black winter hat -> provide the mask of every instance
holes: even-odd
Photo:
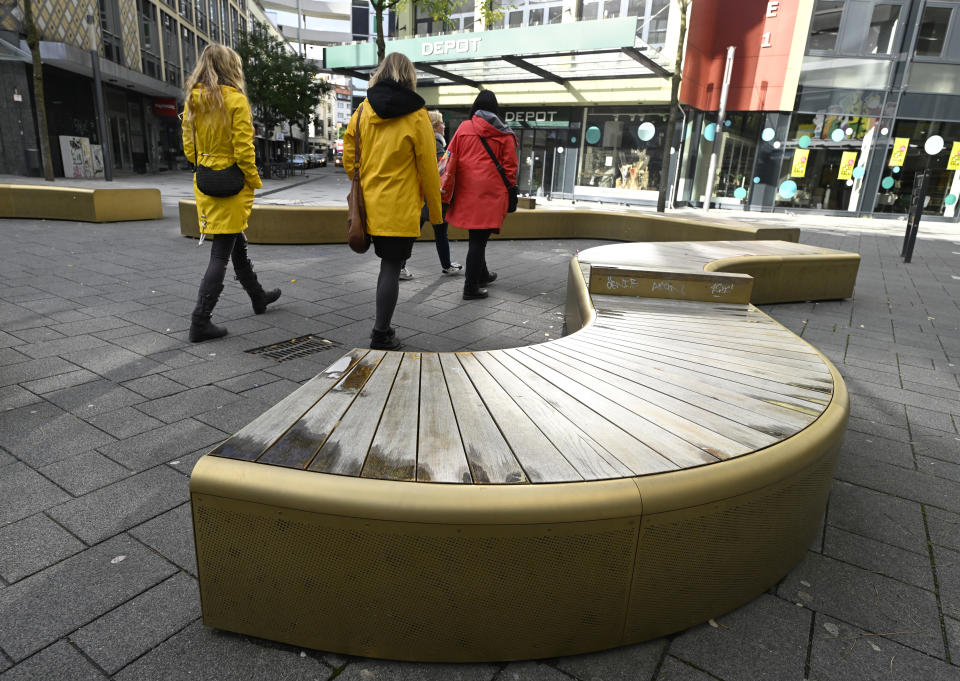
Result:
[[[475,114],[478,109],[489,111],[499,117],[502,117],[497,99],[494,93],[490,90],[481,90],[475,99],[471,108],[471,117]]]

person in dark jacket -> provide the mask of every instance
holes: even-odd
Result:
[[[516,183],[518,165],[515,134],[501,120],[498,102],[492,91],[483,90],[477,96],[471,108],[471,118],[460,125],[449,146],[451,162],[455,163],[452,198],[446,218],[451,226],[469,230],[469,244],[466,266],[463,299],[468,300],[488,297],[486,286],[497,278],[497,274],[488,270],[485,255],[486,244],[492,233],[499,233],[509,205],[508,191],[491,155],[497,159],[511,185]]]

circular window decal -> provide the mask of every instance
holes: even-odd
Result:
[[[881,188],[889,190],[894,186],[895,182],[894,178],[891,176],[887,176],[882,179],[881,184]]]
[[[753,179],[754,184],[758,184],[760,182],[760,178],[759,176],[755,176]]]
[[[638,128],[638,136],[641,141],[650,141],[654,136],[656,131],[653,123],[649,122],[643,122]]]
[[[772,141],[774,139],[776,134],[774,128],[768,127],[762,131],[761,136],[761,140],[768,142]]]
[[[717,127],[716,123],[709,123],[704,129],[703,133],[703,137],[708,141],[715,141]]]
[[[944,199],[944,205],[951,206],[957,202],[957,196],[953,194],[948,194]]]
[[[785,180],[779,187],[778,192],[783,199],[791,199],[796,195],[798,187],[795,181],[791,180]]]
[[[803,149],[808,149],[811,143],[811,138],[807,135],[802,135],[798,140],[798,146]]]
[[[747,195],[747,190],[743,187],[737,187],[734,191],[734,197],[739,200],[744,199]]]
[[[833,131],[830,136],[834,142],[840,142],[844,140],[845,136],[844,131],[838,128]]]
[[[601,138],[601,132],[598,126],[592,126],[587,129],[586,134],[586,139],[587,143],[591,144],[595,144],[599,142]]]
[[[865,175],[865,171],[864,167],[860,166],[855,168],[852,172],[852,177],[856,179],[860,179]]]
[[[924,149],[928,155],[937,155],[944,149],[944,141],[942,137],[938,135],[933,135],[927,139],[924,145]]]

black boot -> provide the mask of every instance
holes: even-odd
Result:
[[[255,314],[264,314],[268,305],[276,301],[281,296],[281,291],[279,288],[267,291],[264,290],[258,281],[258,278],[251,265],[249,269],[243,269],[236,271],[236,278],[241,284],[250,297]]]
[[[484,266],[483,273],[480,280],[480,286],[485,287],[492,283],[496,280],[498,276],[496,272],[491,272],[487,270],[486,266]]]
[[[402,347],[402,344],[396,336],[395,329],[391,328],[386,331],[380,331],[374,328],[371,334],[371,349],[382,350],[397,350]]]
[[[470,288],[472,287],[465,287],[463,293],[463,300],[482,299],[488,297],[488,292],[486,288],[480,287]]]
[[[194,343],[218,338],[227,335],[227,329],[212,324],[211,319],[212,312],[223,289],[223,284],[213,287],[206,287],[202,283],[201,285],[196,306],[191,316],[191,324],[189,332],[189,340]]]

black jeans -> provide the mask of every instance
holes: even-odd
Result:
[[[442,214],[444,222],[438,225],[433,226],[435,237],[435,244],[440,262],[442,268],[446,269],[451,266],[450,251],[448,236],[448,226],[445,220],[448,204],[443,204]],[[424,203],[421,213],[420,221],[422,225],[429,222],[429,213],[427,205]]]
[[[489,229],[469,229],[469,246],[466,261],[465,283],[464,289],[468,291],[476,291],[488,275],[488,271],[485,258],[485,250],[487,242],[495,230]]]
[[[232,259],[235,273],[239,275],[253,270],[253,265],[247,254],[247,238],[241,233],[233,234],[217,234],[212,237],[210,260],[201,285],[201,290],[217,290],[223,283],[228,262]]]

